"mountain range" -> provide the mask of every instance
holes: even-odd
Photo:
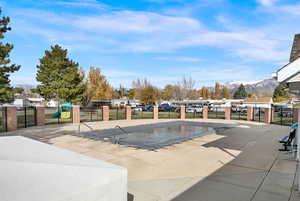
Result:
[[[264,79],[266,80],[256,81],[250,81],[252,82],[246,81],[240,81],[228,82],[224,84],[224,86],[230,89],[231,93],[234,93],[241,84],[243,84],[244,85],[247,92],[255,95],[258,97],[271,97],[273,94],[274,89],[278,86],[279,83],[276,80],[272,79]],[[17,84],[13,86],[23,88],[25,93],[30,93],[30,89],[35,87],[34,85],[26,84]],[[215,89],[213,87],[209,87],[210,91],[211,90]]]
[[[225,83],[224,86],[230,89],[230,90],[233,94],[242,83],[244,85],[247,92],[255,95],[258,97],[272,97],[274,89],[280,84],[275,80],[273,79],[266,79],[264,80],[251,82],[247,82],[239,81]]]

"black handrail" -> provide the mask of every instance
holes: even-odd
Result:
[[[127,132],[122,128],[118,125],[116,125],[115,128],[119,128],[123,133],[128,134],[128,132]]]

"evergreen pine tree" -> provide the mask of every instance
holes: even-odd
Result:
[[[41,84],[37,86],[36,91],[43,97],[47,100],[54,99],[60,102],[64,102],[65,101],[73,103],[79,102],[82,98],[85,87],[83,83],[83,77],[79,71],[79,64],[68,58],[66,49],[62,49],[59,45],[54,45],[56,46],[52,46],[50,51],[48,50],[45,51],[45,56],[40,59],[40,63],[37,66],[38,70],[36,78]]]
[[[288,97],[289,99],[289,94],[287,90],[283,87],[285,86],[279,85],[275,88],[273,95],[273,100],[276,102],[282,101],[287,99]]]
[[[6,32],[11,30],[11,28],[7,25],[10,21],[9,17],[2,17],[0,20],[0,103],[9,103],[13,102],[14,98],[15,89],[10,85],[10,78],[9,80],[10,73],[12,73],[19,70],[20,66],[15,64],[11,64],[11,60],[9,58],[9,54],[12,49],[13,49],[13,45],[8,43],[4,44],[2,41]],[[1,14],[1,8],[0,10],[0,16]]]
[[[242,99],[246,98],[248,94],[247,93],[243,84],[242,83],[236,91],[235,90],[234,96],[233,94],[234,99]]]

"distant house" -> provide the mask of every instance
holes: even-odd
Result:
[[[15,99],[13,103],[14,106],[19,107],[24,107],[29,106],[29,102],[30,103],[28,99]]]
[[[136,107],[141,105],[141,104],[140,100],[134,99],[130,100],[127,101],[129,101],[129,105],[132,107]]]
[[[248,98],[244,99],[243,105],[246,106],[256,107],[265,108],[270,108],[273,103],[273,99],[270,97],[264,97],[260,98],[254,97],[256,98]]]
[[[118,107],[124,107],[128,105],[132,107],[136,107],[140,105],[140,101],[135,99],[130,100],[126,98],[122,98],[120,99],[101,100],[91,100],[91,101],[88,106],[89,107],[96,107],[98,108],[103,106]]]
[[[129,104],[129,100],[126,98],[123,98],[119,99],[111,99],[111,106],[114,107],[124,107]]]
[[[57,107],[58,106],[58,102],[53,100],[49,100],[51,101],[45,101],[45,106],[48,107]]]
[[[244,100],[242,99],[222,99],[218,100],[212,99],[200,99],[198,100],[190,100],[174,101],[170,101],[170,104],[175,105],[181,105],[190,106],[195,105],[199,106],[208,105],[214,106],[212,105],[218,105],[220,107],[227,107],[234,104],[242,104]]]
[[[17,107],[39,107],[37,106],[46,107],[57,107],[58,104],[57,101],[52,100],[48,101],[47,101],[43,98],[24,98],[22,99],[15,99],[12,105],[13,105]]]
[[[122,98],[120,99],[112,99],[111,102],[111,106],[114,107],[123,107],[127,106],[127,105],[132,107],[136,107],[140,105],[140,101],[135,99],[130,100],[126,98]]]
[[[29,103],[30,104],[26,106],[44,106],[45,100],[44,98],[29,98],[27,99]]]

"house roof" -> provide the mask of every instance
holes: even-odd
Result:
[[[40,102],[44,101],[46,99],[42,98],[28,98],[29,101]]]
[[[274,100],[270,97],[264,97],[260,98],[246,98],[244,101],[244,103],[272,103],[273,101]]]
[[[273,76],[275,78],[280,82],[283,83],[285,82],[296,75],[296,74],[300,73],[300,58],[299,58],[295,60],[294,61],[287,64],[275,72]]]

